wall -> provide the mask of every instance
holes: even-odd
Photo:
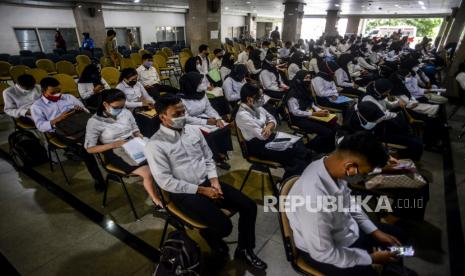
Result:
[[[229,30],[233,27],[245,26],[246,25],[245,20],[246,16],[236,15],[232,15],[222,14],[221,21],[221,39],[224,43],[226,37],[232,38],[227,35],[232,32]]]
[[[0,4],[0,16],[1,20],[0,29],[0,53],[19,54],[19,47],[13,28],[16,27],[45,27],[49,28],[64,27],[76,27],[72,9],[60,9],[46,8],[26,7],[11,5]]]
[[[106,27],[140,27],[142,44],[148,44],[151,42],[156,42],[156,36],[155,27],[160,26],[185,26],[185,15],[181,13],[170,13],[148,12],[124,11],[118,11],[104,10],[103,12],[104,22]]]

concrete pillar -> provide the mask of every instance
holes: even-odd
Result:
[[[247,27],[249,34],[253,39],[256,39],[257,31],[257,24],[256,19],[257,15],[255,14],[248,13],[245,19],[245,23]]]
[[[446,17],[442,19],[444,20],[442,22],[436,38],[434,42],[434,47],[436,47],[437,48],[441,40],[444,35],[446,27],[448,23],[451,19],[451,17],[449,16]]]
[[[326,22],[324,34],[326,34],[324,35],[328,37],[338,36],[337,25],[339,18],[339,10],[327,10]]]
[[[77,29],[79,36],[81,42],[83,38],[82,33],[87,32],[89,33],[94,42],[95,47],[100,48],[104,46],[106,35],[105,26],[102,12],[101,8],[102,8],[101,4],[94,4],[90,3],[88,4],[81,4],[81,8],[77,7],[73,8],[74,17],[76,22]]]
[[[447,96],[454,97],[459,97],[459,91],[457,83],[455,79],[455,75],[458,69],[459,64],[465,61],[465,41],[464,37],[462,37],[459,42],[458,48],[456,50],[454,54],[452,62],[448,70],[445,87],[446,85],[446,92]],[[462,97],[465,95],[461,95]]]
[[[189,0],[189,10],[187,16],[186,25],[187,29],[186,32],[189,39],[187,42],[190,46],[193,53],[197,55],[198,47],[202,44],[208,44],[210,49],[221,48],[221,0]]]
[[[444,48],[445,44],[445,42],[450,32],[452,26],[455,19],[455,15],[457,14],[458,10],[457,6],[456,8],[452,8],[452,13],[450,16],[450,18],[447,23],[445,28],[444,33],[440,41],[438,50],[442,50]]]
[[[461,36],[465,26],[465,1],[462,1],[462,2],[456,13],[454,17],[454,20],[451,27],[447,37],[445,41],[444,45],[446,45],[451,42],[458,42]]]
[[[282,38],[283,42],[290,41],[294,43],[299,39],[300,39],[302,20],[304,12],[304,7],[305,3],[298,1],[288,1],[284,3],[285,6],[283,23],[282,28]]]
[[[348,34],[358,34],[359,26],[360,25],[361,17],[359,16],[349,16],[348,19],[348,21],[345,33]]]

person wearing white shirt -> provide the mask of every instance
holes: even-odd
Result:
[[[347,68],[350,76],[357,85],[364,87],[369,83],[378,78],[377,77],[374,73],[373,73],[362,67],[359,62],[361,59],[365,60],[361,57],[354,57],[353,60],[347,63]]]
[[[89,154],[101,153],[104,155],[106,162],[114,166],[128,174],[134,174],[142,177],[144,187],[154,204],[161,207],[162,203],[155,189],[155,183],[148,166],[145,161],[139,165],[128,156],[122,146],[130,140],[137,137],[143,139],[144,137],[140,132],[134,117],[130,111],[124,108],[126,96],[122,91],[115,89],[103,91],[99,97],[101,97],[101,104],[98,108],[95,115],[89,119],[87,123],[84,147]]]
[[[463,62],[459,65],[458,72],[457,71],[455,79],[458,83],[460,88],[464,91],[465,91],[465,62]]]
[[[35,101],[41,97],[41,91],[40,86],[35,83],[35,78],[31,75],[25,74],[19,76],[15,85],[4,90],[3,92],[4,108],[4,112],[11,117],[25,122],[26,123],[33,123],[31,119],[31,112],[30,108]]]
[[[159,96],[161,92],[164,92],[174,94],[178,93],[180,91],[176,88],[168,85],[161,84],[160,80],[160,76],[158,74],[157,70],[153,66],[153,58],[151,54],[144,54],[142,57],[142,64],[136,69],[138,76],[138,80],[144,87],[149,95],[156,100]]]
[[[210,132],[205,134],[207,141],[214,154],[214,159],[219,167],[223,169],[229,169],[230,165],[226,161],[228,158],[228,152],[233,150],[230,127],[225,126],[224,122],[219,114],[212,106],[205,92],[206,90],[202,82],[203,76],[197,72],[189,72],[181,77],[180,82],[181,92],[180,96],[187,112],[186,118],[187,124],[199,126],[197,127]]]
[[[344,114],[347,109],[353,102],[338,94],[343,88],[337,87],[331,75],[321,70],[312,80],[311,83],[317,98],[318,105],[326,107],[333,108],[341,109]],[[342,102],[341,99],[346,99]]]
[[[297,51],[293,53],[293,54],[290,58],[288,64],[289,62],[289,65],[287,69],[288,77],[289,81],[291,81],[294,77],[297,72],[303,69],[303,65],[304,57],[302,52]]]
[[[222,62],[222,59],[224,55],[224,51],[221,49],[215,49],[213,52],[215,56],[215,57],[212,61],[210,65],[210,70],[217,69],[215,70],[219,70],[221,66]]]
[[[262,62],[260,58],[261,51],[259,49],[255,49],[250,53],[249,54],[249,58],[247,61],[246,65],[252,79],[257,80],[259,79],[259,73],[261,72],[262,68]]]
[[[121,73],[120,77],[120,81],[116,88],[124,92],[126,96],[126,107],[131,110],[137,108],[142,107],[153,108],[154,100],[147,92],[143,85],[137,81],[138,77],[138,74],[136,70],[132,68],[125,68]]]
[[[94,64],[90,64],[86,66],[81,74],[77,84],[78,86],[78,91],[81,98],[87,107],[94,109],[98,108],[98,95],[105,89],[110,89],[110,87],[106,81],[102,78],[98,67]]]
[[[258,87],[250,84],[245,84],[241,90],[241,102],[235,120],[236,124],[246,141],[247,150],[250,155],[261,159],[277,162],[283,166],[285,171],[282,179],[295,175],[300,174],[305,167],[310,161],[311,155],[300,140],[295,143],[290,147],[282,151],[277,151],[272,149],[268,149],[265,145],[274,140],[276,134],[273,132],[277,126],[275,118],[263,108],[265,100],[263,94]]]
[[[246,66],[243,64],[235,64],[231,72],[227,78],[223,82],[223,86],[222,86],[225,96],[227,100],[230,104],[233,109],[237,106],[237,103],[240,99],[240,92],[242,87],[246,82],[245,78],[248,72]]]
[[[265,60],[265,58],[267,55],[269,51],[270,42],[269,41],[265,41],[262,43],[262,47],[260,49],[261,53],[260,54],[260,60],[263,61]]]
[[[217,255],[228,256],[228,246],[222,239],[230,235],[233,225],[229,217],[224,214],[220,208],[229,208],[239,213],[239,221],[238,228],[239,232],[238,245],[235,251],[234,257],[257,269],[263,270],[267,268],[267,264],[257,257],[253,251],[255,247],[255,227],[257,211],[256,203],[232,186],[219,182],[215,164],[212,158],[212,153],[205,139],[199,129],[186,124],[186,111],[180,99],[171,95],[165,95],[160,97],[156,104],[156,108],[162,123],[159,131],[150,139],[145,148],[145,155],[155,180],[159,187],[169,193],[170,201],[178,208],[189,217],[206,225],[206,229],[201,229],[200,233]]]
[[[318,74],[320,70],[318,66],[323,60],[323,59],[325,56],[324,49],[320,47],[316,47],[318,48],[315,48],[312,54],[313,58],[310,60],[309,65],[309,70],[315,74]]]
[[[348,94],[358,98],[365,93],[357,88],[360,87],[356,83],[352,83],[349,76],[337,63],[333,61],[323,62],[322,70],[330,75],[334,76],[334,80],[336,85],[340,89],[339,93],[344,94]]]
[[[47,77],[41,80],[40,84],[42,92],[42,96],[35,101],[30,108],[33,121],[40,132],[47,133],[53,135],[66,145],[69,152],[72,152],[82,158],[86,165],[87,169],[95,182],[94,188],[98,191],[103,191],[104,185],[104,180],[97,163],[94,157],[85,151],[81,144],[83,141],[72,140],[66,137],[56,134],[55,131],[57,124],[64,122],[69,117],[80,112],[90,112],[84,107],[83,103],[73,96],[69,94],[62,94],[60,84],[55,78]]]
[[[224,80],[230,73],[234,65],[234,56],[227,52],[223,57],[220,69],[221,81],[225,81]]]
[[[285,47],[279,49],[278,54],[278,58],[285,60],[287,60],[289,58],[291,51],[290,49],[292,45],[292,42],[288,41],[285,43]]]
[[[197,59],[199,62],[198,62],[196,67],[198,71],[202,74],[207,75],[210,70],[210,62],[208,58],[209,54],[209,50],[208,45],[203,44],[199,46],[198,50],[198,54]]]
[[[388,155],[383,146],[374,135],[367,132],[360,132],[345,136],[338,146],[336,151],[310,164],[290,190],[288,196],[293,197],[303,197],[310,201],[303,205],[295,206],[295,211],[286,213],[293,233],[294,240],[299,254],[309,265],[325,275],[352,275],[373,276],[378,275],[371,264],[385,264],[398,261],[396,253],[388,250],[386,246],[401,246],[401,241],[405,242],[405,237],[400,230],[393,226],[385,224],[375,225],[361,209],[346,211],[341,210],[331,211],[320,210],[311,212],[306,206],[316,207],[316,203],[321,197],[334,198],[338,201],[338,205],[348,209],[351,203],[351,190],[347,187],[348,183],[356,183],[365,178],[368,173],[379,167],[384,167],[388,161]],[[372,249],[377,246],[383,249]]]
[[[254,49],[254,47],[250,45],[248,46],[247,46],[245,50],[241,52],[238,56],[238,58],[236,62],[236,64],[246,64],[249,59],[250,52],[251,53]]]
[[[281,99],[289,88],[288,86],[284,84],[279,71],[282,70],[277,67],[274,60],[272,55],[268,54],[266,58],[262,64],[262,71],[260,72],[259,79],[262,86],[264,90],[264,93],[272,98],[277,99]]]

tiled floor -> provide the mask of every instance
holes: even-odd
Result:
[[[150,275],[153,271],[153,262],[106,231],[24,174],[18,173],[4,160],[0,158],[0,251],[22,275]],[[144,189],[134,178],[128,186],[141,220],[135,221],[121,189],[116,182],[110,186],[106,208],[101,207],[102,194],[95,192],[88,174],[81,163],[66,160],[65,169],[72,183],[69,187],[58,169],[51,173],[47,165],[37,168],[38,171],[96,210],[107,215],[118,224],[153,247],[158,247],[164,222],[163,218],[153,216],[150,206],[145,204],[146,196]],[[447,239],[442,168],[442,155],[426,152],[420,166],[430,172],[426,175],[431,180],[430,191],[431,198],[427,208],[425,222],[420,223],[402,222],[407,232],[413,233],[412,243],[417,250],[417,256],[405,260],[406,265],[415,270],[421,275],[449,275]],[[266,272],[251,271],[245,266],[232,260],[220,265],[211,255],[208,248],[196,232],[190,232],[205,253],[205,264],[213,268],[206,270],[205,275],[297,275],[286,260],[276,213],[263,213],[263,206],[259,205],[256,230],[257,238],[256,252],[270,265]],[[451,136],[459,196],[465,194],[464,144],[456,139],[465,115],[465,110],[461,109],[454,119],[452,124]],[[232,168],[229,172],[219,171],[224,181],[238,187],[249,165],[242,159],[237,142],[233,136],[234,150],[230,161]],[[244,189],[245,193],[261,204],[260,176],[253,173]],[[5,145],[7,136],[11,131],[11,124],[7,118],[0,117],[0,148],[7,149]],[[227,238],[233,252],[237,238],[237,227],[235,227],[231,236]],[[460,202],[462,221],[465,221],[465,199],[461,197]],[[271,193],[266,178],[266,193]],[[282,175],[281,171],[272,171],[277,176]],[[237,225],[237,215],[232,221]]]

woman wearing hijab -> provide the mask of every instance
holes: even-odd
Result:
[[[228,52],[226,52],[223,57],[222,60],[220,70],[221,79],[223,82],[225,78],[230,74],[232,69],[234,65],[234,56],[232,55]]]
[[[272,98],[277,99],[282,99],[285,93],[290,88],[284,84],[280,74],[276,66],[273,55],[270,53],[268,53],[262,63],[262,70],[259,77],[262,86],[265,94]]]
[[[293,53],[289,60],[288,73],[288,77],[290,82],[291,81],[299,70],[302,70],[303,60],[304,62],[304,56],[302,52],[298,51],[297,51]]]
[[[262,64],[260,57],[261,52],[259,49],[255,49],[250,52],[249,57],[249,58],[246,63],[247,68],[250,74],[250,77],[254,80],[258,80],[259,76],[260,71],[261,73],[262,68],[261,64]]]
[[[240,91],[242,87],[246,82],[245,78],[248,72],[246,66],[242,64],[237,64],[233,66],[233,67],[229,75],[224,79],[222,87],[226,98],[232,108],[236,107],[237,103],[240,99]]]
[[[358,98],[365,93],[362,91],[357,89],[359,86],[351,81],[351,79],[349,76],[336,62],[331,61],[329,62],[324,62],[321,67],[321,70],[327,73],[332,76],[335,81],[337,87],[341,88],[340,93],[345,94],[349,94],[354,96]]]
[[[222,118],[210,103],[205,92],[206,89],[203,84],[204,77],[199,72],[190,72],[180,77],[180,95],[187,112],[186,117],[186,123],[193,125],[198,125],[202,131],[213,153],[213,159],[217,162],[217,166],[223,169],[229,169],[230,165],[226,161],[228,157],[227,152],[233,150],[230,129],[224,125]]]
[[[318,64],[322,62],[324,57],[325,57],[325,52],[323,48],[321,47],[316,47],[313,52],[312,55],[313,56],[309,64],[309,70],[315,74],[319,73],[320,70],[319,69]]]
[[[78,91],[82,100],[85,102],[86,107],[96,110],[98,106],[98,95],[105,89],[110,89],[110,87],[106,81],[102,78],[100,72],[98,68],[95,64],[88,64],[84,69],[78,81]]]
[[[317,107],[313,101],[309,88],[311,81],[311,76],[309,71],[303,70],[297,71],[297,73],[291,83],[290,89],[285,101],[289,110],[290,116],[293,123],[308,132],[318,135],[307,144],[314,151],[327,153],[333,150],[335,145],[335,141],[336,121],[327,123],[312,119],[312,117],[325,117],[329,116],[329,111]]]
[[[318,104],[326,107],[340,109],[344,114],[348,107],[352,104],[352,100],[346,97],[340,96],[339,93],[342,89],[337,87],[334,81],[332,76],[322,70],[320,70],[318,74],[313,78],[311,84],[313,88],[316,95]]]
[[[349,75],[354,82],[358,85],[364,87],[369,83],[374,80],[378,78],[378,76],[363,67],[360,63],[361,60],[364,59],[361,55],[360,51],[356,50],[358,51],[351,51],[356,53],[352,55],[352,60],[347,63],[347,67]]]
[[[405,103],[401,101],[391,102],[387,101],[386,99],[391,91],[392,85],[390,81],[382,78],[370,83],[367,87],[367,92],[361,101],[365,102],[369,101],[377,105],[380,110],[384,113],[383,119],[378,123],[374,129],[377,136],[381,138],[382,141],[395,144],[405,145],[407,149],[400,150],[399,152],[402,158],[409,158],[415,161],[420,160],[423,152],[423,141],[418,137],[414,135],[408,123],[402,113],[397,113],[390,110],[405,107]]]

